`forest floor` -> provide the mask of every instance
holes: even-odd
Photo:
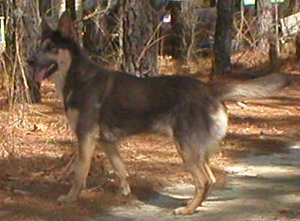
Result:
[[[117,182],[106,157],[99,148],[96,152],[88,179],[88,185],[81,195],[80,200],[74,204],[59,204],[56,199],[67,192],[70,186],[69,180],[62,171],[73,155],[75,140],[67,124],[61,103],[58,99],[52,83],[45,81],[42,86],[43,102],[39,104],[18,104],[11,108],[5,103],[5,93],[0,93],[0,221],[79,221],[83,220],[124,221],[160,220],[226,220],[265,220],[300,220],[299,202],[300,188],[299,156],[300,136],[300,89],[300,64],[291,59],[282,61],[276,72],[286,73],[292,79],[292,84],[268,99],[243,99],[236,102],[227,102],[230,122],[227,136],[220,146],[220,152],[213,157],[211,164],[219,182],[215,191],[198,213],[187,217],[174,217],[171,210],[181,205],[183,198],[189,197],[193,189],[191,177],[185,172],[180,159],[172,142],[165,137],[153,135],[141,135],[128,138],[120,142],[120,150],[131,176],[130,181],[134,193],[128,198],[117,195]],[[238,65],[234,66],[234,76],[230,81],[240,81],[273,72],[262,63],[254,63],[240,60]],[[187,72],[202,80],[207,81],[210,66],[201,63],[188,70],[181,68],[180,73]],[[162,65],[162,72],[173,74],[179,72],[169,60]]]

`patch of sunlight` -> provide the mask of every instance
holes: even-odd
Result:
[[[285,205],[298,204],[299,204],[300,200],[300,193],[298,192],[299,193],[294,193],[282,195],[279,195],[274,197],[276,201],[281,203]]]
[[[296,145],[295,146],[291,146],[288,148],[293,149],[300,150],[300,146]]]
[[[242,164],[239,164],[225,168],[227,172],[242,176],[248,176],[252,177],[263,176],[267,177],[268,176],[277,177],[281,177],[290,176],[291,173],[295,175],[300,175],[300,172],[298,167],[297,166],[283,165],[277,166],[279,165],[254,165]]]

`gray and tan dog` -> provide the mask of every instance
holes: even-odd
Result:
[[[28,63],[36,69],[34,78],[37,82],[49,77],[54,79],[58,91],[63,99],[65,111],[70,124],[77,137],[78,145],[73,184],[68,194],[58,199],[63,202],[71,202],[77,200],[81,190],[85,185],[96,143],[99,141],[115,170],[120,182],[121,190],[124,195],[131,194],[130,186],[127,180],[128,173],[116,147],[116,142],[123,137],[143,132],[160,133],[172,137],[186,169],[191,173],[195,186],[194,196],[185,207],[175,209],[174,214],[192,214],[210,193],[216,181],[209,164],[209,158],[217,148],[219,143],[226,134],[228,120],[226,112],[222,102],[231,99],[241,96],[248,97],[264,97],[285,86],[287,82],[285,76],[274,74],[252,80],[239,84],[214,83],[209,85],[195,79],[183,76],[165,76],[146,78],[139,78],[127,73],[106,69],[97,64],[85,54],[76,41],[76,32],[68,12],[64,12],[60,19],[58,29],[54,31],[44,22],[40,48],[28,59]]]

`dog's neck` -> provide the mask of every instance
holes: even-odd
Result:
[[[52,80],[54,81],[56,89],[58,93],[60,99],[63,100],[63,91],[65,83],[65,76],[63,76],[67,74],[58,74],[53,76],[52,75]]]
[[[67,75],[71,65],[72,59],[70,52],[66,50],[62,50],[59,52],[59,56],[64,58],[62,59],[60,59],[58,65],[59,67],[57,72],[52,75],[51,79],[54,81],[56,88],[57,91],[61,100],[63,100],[63,92]]]

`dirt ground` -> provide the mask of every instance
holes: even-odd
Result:
[[[160,221],[171,221],[175,220],[186,221],[196,221],[200,220],[211,221],[226,221],[230,220],[247,221],[268,221],[272,220],[289,221],[293,221],[300,220],[300,211],[299,207],[300,195],[299,188],[300,172],[299,168],[300,146],[292,146],[290,147],[284,147],[285,153],[264,155],[250,155],[240,158],[234,165],[225,168],[229,180],[225,186],[217,188],[202,206],[198,208],[195,214],[187,216],[179,216],[177,217],[172,214],[172,208],[182,206],[183,202],[192,197],[194,188],[193,185],[182,184],[169,187],[163,189],[158,192],[154,193],[147,199],[136,201],[136,205],[128,205],[115,207],[92,221],[149,221],[153,220]]]
[[[59,204],[56,200],[58,196],[67,192],[70,186],[69,180],[63,172],[63,168],[70,160],[74,152],[74,145],[75,141],[66,122],[61,103],[58,99],[51,81],[42,84],[43,100],[42,104],[20,104],[10,107],[4,102],[0,102],[0,221],[65,221],[72,220],[76,221],[87,220],[148,220],[146,219],[134,219],[129,216],[119,218],[111,216],[113,211],[116,215],[121,210],[130,211],[143,208],[153,202],[153,197],[176,191],[176,196],[190,192],[192,181],[190,175],[184,171],[179,157],[171,141],[165,137],[153,135],[140,135],[123,140],[120,144],[120,150],[131,176],[130,181],[133,191],[132,196],[125,198],[117,194],[117,182],[108,161],[100,149],[96,151],[91,171],[88,178],[88,187],[82,194],[78,203],[69,205]],[[300,102],[300,64],[292,59],[282,60],[276,72],[286,73],[292,79],[292,84],[269,99],[249,100],[242,99],[237,102],[226,102],[230,118],[230,123],[227,137],[221,144],[219,153],[212,159],[211,164],[218,178],[219,183],[216,190],[205,206],[204,210],[189,218],[172,217],[164,220],[198,220],[202,218],[206,220],[221,220],[222,214],[211,208],[217,208],[221,205],[226,208],[226,200],[220,197],[238,186],[241,197],[233,198],[245,200],[235,202],[239,204],[248,200],[244,196],[251,185],[258,184],[267,185],[263,190],[269,194],[270,189],[278,192],[278,186],[284,189],[289,188],[284,180],[277,180],[276,188],[268,183],[264,183],[263,175],[251,166],[263,157],[268,156],[273,156],[270,165],[280,154],[280,159],[287,159],[282,165],[290,165],[290,155],[285,155],[288,147],[296,146],[300,140],[299,116]],[[269,73],[274,72],[261,62],[252,62],[248,56],[244,56],[234,67],[234,77],[230,81],[240,81]],[[168,74],[188,73],[202,80],[207,81],[210,66],[203,61],[194,66],[177,68],[171,61],[163,61],[161,71]],[[232,211],[232,216],[237,217],[233,220],[260,220],[265,221],[263,211],[254,209],[253,205],[272,206],[272,199],[256,200],[253,196],[248,207],[249,214],[258,213],[261,218],[241,217],[236,216],[237,211]],[[266,215],[269,220],[300,220],[300,212],[296,209],[289,209],[288,202],[286,207],[277,207],[271,218]],[[163,209],[167,217],[178,204],[178,199],[175,203],[171,201],[167,210]],[[300,192],[300,182],[291,187],[294,192]],[[0,92],[0,101],[5,100],[5,93]],[[252,170],[255,175],[244,174]],[[290,177],[286,177],[294,184],[295,180]],[[291,174],[299,175],[295,169]],[[299,170],[299,163],[294,167]],[[215,203],[214,197],[219,198]],[[249,179],[255,182],[249,183]],[[167,206],[159,204],[163,208]],[[155,211],[161,214],[161,210]]]

